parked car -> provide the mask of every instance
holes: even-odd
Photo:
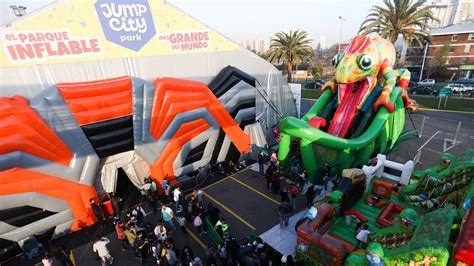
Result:
[[[313,81],[323,84],[327,82],[329,80],[321,79],[314,79]]]
[[[304,85],[304,89],[315,89],[320,90],[324,84],[325,83],[319,82],[315,80],[316,81],[311,81],[305,84]]]
[[[412,87],[408,88],[408,93],[410,94],[417,95],[415,94],[422,95],[430,95],[437,96],[439,93],[439,88],[432,86],[424,86],[419,85]]]
[[[474,90],[474,87],[470,85],[458,84],[448,84],[447,88],[448,87],[451,88],[453,93],[469,93]]]
[[[418,85],[425,86],[434,86],[436,82],[435,81],[434,79],[425,79],[417,83]]]

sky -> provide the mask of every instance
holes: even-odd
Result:
[[[327,46],[339,42],[341,21],[338,17],[340,16],[345,19],[342,29],[342,40],[348,40],[355,35],[372,5],[382,4],[382,0],[166,0],[172,4],[224,35],[237,42],[249,39],[263,39],[268,42],[271,35],[277,32],[301,29],[309,33],[314,45],[318,43],[321,36],[325,36]],[[0,0],[0,24],[4,24],[15,18],[12,11],[8,6],[13,5],[23,5],[27,7],[27,11],[31,12],[55,0]],[[470,7],[474,10],[474,4]]]

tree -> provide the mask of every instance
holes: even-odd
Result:
[[[432,11],[430,6],[423,6],[425,1],[409,0],[383,0],[385,6],[373,6],[369,12],[370,12],[362,24],[359,30],[359,33],[364,34],[375,32],[379,34],[380,36],[389,40],[394,44],[401,34],[406,44],[410,44],[412,41],[416,41],[420,47],[424,47],[424,43],[429,43],[431,39],[431,27],[428,22],[431,21],[438,21],[433,15]]]
[[[435,52],[434,57],[430,60],[429,61],[427,65],[426,78],[428,78],[432,75],[436,73],[437,75],[442,77],[447,75],[447,69],[446,65],[448,57],[449,51],[451,47],[449,44],[444,44],[439,51],[440,52]]]
[[[287,81],[291,83],[291,75],[293,64],[300,64],[304,59],[313,56],[313,50],[310,45],[312,40],[308,37],[308,33],[304,31],[297,30],[295,31],[291,31],[288,33],[283,32],[283,31],[276,34],[276,38],[272,40],[267,56],[268,60],[273,63],[282,62],[287,63],[287,73],[288,71]]]
[[[314,66],[313,68],[312,66],[311,73],[314,79],[320,78],[321,77],[323,72],[323,68],[320,66]]]

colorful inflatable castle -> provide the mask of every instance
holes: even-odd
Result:
[[[302,162],[311,182],[321,191],[322,200],[315,203],[308,213],[315,214],[297,222],[297,257],[307,265],[431,265],[446,265],[450,262],[471,266],[474,252],[472,216],[472,202],[474,194],[474,151],[468,151],[456,156],[446,153],[441,156],[439,165],[413,173],[414,163],[410,161],[403,164],[387,160],[385,155],[396,149],[401,142],[408,139],[410,132],[402,133],[405,121],[405,108],[409,101],[406,91],[411,74],[405,69],[394,69],[395,53],[393,45],[376,34],[355,36],[342,54],[334,56],[333,63],[336,69],[336,77],[323,86],[322,95],[303,118],[287,117],[278,123],[279,135],[279,155],[283,168]],[[333,177],[331,182],[336,183],[333,189],[328,189],[329,176]],[[323,165],[325,173],[327,180],[323,180]]]
[[[309,265],[417,265],[446,265],[450,262],[471,265],[473,261],[474,247],[472,239],[474,230],[472,204],[474,197],[474,151],[468,151],[459,155],[443,154],[440,165],[423,171],[413,172],[407,185],[401,185],[402,176],[373,176],[366,187],[365,172],[359,170],[344,171],[339,185],[336,190],[328,194],[322,201],[315,204],[317,216],[313,219],[306,219],[300,222],[297,228],[298,244],[297,251],[298,257]],[[365,241],[360,241],[362,230],[366,230]],[[450,158],[448,163],[445,158]],[[380,165],[374,168],[384,167]],[[371,169],[375,172],[379,169]]]

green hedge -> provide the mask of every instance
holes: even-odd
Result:
[[[445,99],[443,97],[441,105],[440,110],[450,110],[457,111],[474,112],[474,99],[470,98],[464,98],[466,99],[458,98],[448,98],[446,109],[444,106]],[[438,97],[426,96],[413,95],[409,95],[410,98],[416,100],[420,107],[421,108],[438,109],[439,99]],[[322,93],[320,90],[308,89],[302,89],[302,98],[313,99],[318,99]]]
[[[449,97],[447,103],[446,108],[444,108],[445,98],[442,99],[440,109],[447,110],[463,111],[474,112],[474,100],[472,99],[453,98]],[[416,100],[420,107],[434,109],[438,109],[439,99],[438,97],[419,96],[409,95],[410,98]]]
[[[320,90],[310,89],[302,89],[301,93],[301,97],[303,98],[312,99],[318,99],[322,93],[321,92]]]

